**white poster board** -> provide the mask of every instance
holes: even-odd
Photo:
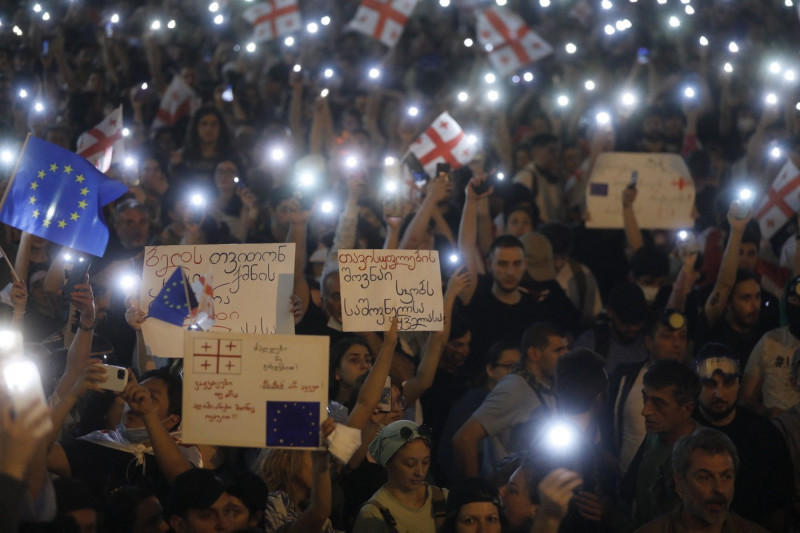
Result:
[[[328,388],[328,359],[329,339],[325,336],[248,335],[244,334],[184,331],[184,372],[182,438],[184,443],[248,447],[270,447],[304,449],[318,448],[320,426],[326,415]]]
[[[146,312],[151,301],[155,298],[165,281],[181,265],[192,284],[201,276],[212,274],[216,320],[212,331],[263,334],[294,334],[294,320],[290,310],[290,299],[293,289],[294,254],[295,248],[293,243],[277,244],[178,245],[145,247],[145,253],[139,306]],[[158,339],[144,331],[147,343],[158,345]],[[153,355],[168,356],[154,350]]]
[[[695,190],[688,168],[680,155],[661,153],[631,153],[613,152],[600,154],[587,184],[586,196],[587,206],[586,228],[623,228],[622,201],[623,190],[632,183],[632,175],[636,174],[637,197],[634,206],[634,212],[640,229],[679,229],[693,227],[692,213],[695,197]]]
[[[384,331],[390,328],[392,316],[399,316],[399,331],[441,331],[443,327],[443,300],[441,274],[438,252],[430,250],[385,250],[356,249],[339,251],[338,256],[343,327],[344,331]]]

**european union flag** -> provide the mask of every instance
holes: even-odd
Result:
[[[102,207],[128,191],[126,184],[109,179],[85,159],[65,149],[29,135],[5,195],[0,212],[0,221],[22,230],[51,241],[98,257],[104,254],[110,236],[102,212]]]
[[[182,327],[185,318],[190,314],[192,310],[197,308],[197,300],[180,266],[173,272],[150,305],[148,316]]]
[[[319,432],[320,402],[302,402],[266,401],[267,415],[266,426],[267,430],[266,443],[268,447],[310,447],[315,448],[319,446]]]

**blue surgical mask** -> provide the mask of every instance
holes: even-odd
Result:
[[[149,433],[145,427],[137,428],[128,428],[121,422],[116,429],[121,436],[131,444],[140,444],[149,440]]]

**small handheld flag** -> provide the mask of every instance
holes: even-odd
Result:
[[[198,303],[193,291],[190,287],[181,267],[177,267],[173,274],[169,277],[156,297],[150,304],[148,316],[179,326],[183,325],[184,319],[197,309]]]

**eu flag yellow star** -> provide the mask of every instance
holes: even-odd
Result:
[[[36,182],[32,182],[31,185],[31,189],[35,191],[38,187],[38,183]]]
[[[89,189],[85,187],[80,189],[80,193],[82,196],[86,196],[88,194],[89,190]]]
[[[29,203],[32,205],[36,203],[36,197],[34,196],[30,196],[29,199]]]
[[[59,220],[58,223],[58,227],[63,229],[64,228],[66,227],[67,223],[63,220]]]
[[[38,178],[44,178],[45,176],[45,172],[44,170],[40,170],[38,173]]]
[[[69,174],[71,173],[73,169],[72,169],[71,165],[66,165],[63,170],[64,170],[65,173]]]
[[[32,211],[32,216],[34,219],[38,218],[38,217],[40,213],[38,209],[34,209],[33,213]]]
[[[86,201],[82,200],[78,202],[78,206],[83,209],[85,209],[87,206],[88,205]]]
[[[83,175],[84,174],[80,174],[76,176],[76,182],[81,183],[85,180],[85,179]]]
[[[56,172],[58,168],[57,164],[54,163],[50,165],[50,171],[52,172]]]
[[[74,212],[70,214],[70,219],[74,221],[78,220],[79,218],[79,216],[77,212]]]
[[[51,223],[51,219],[47,219],[43,221],[43,226],[47,228],[48,227],[49,227]]]

